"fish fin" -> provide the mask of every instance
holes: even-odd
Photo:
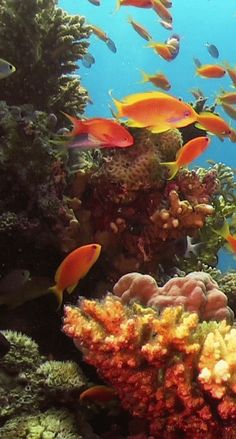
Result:
[[[68,294],[71,294],[74,290],[76,287],[78,283],[78,282],[73,285],[69,287],[67,287],[67,290]]]
[[[115,45],[114,41],[110,38],[108,38],[105,43],[106,43],[107,46],[111,52],[116,53],[117,51],[116,45]]]
[[[230,234],[229,225],[225,219],[223,225],[220,229],[213,229],[214,232],[225,239],[227,239],[228,235]]]
[[[147,73],[145,71],[141,70],[139,70],[142,76],[142,80],[138,82],[140,83],[144,83],[149,81],[149,77]]]
[[[116,6],[113,14],[114,14],[119,11],[119,10],[121,6],[121,1],[119,0],[116,1]]]
[[[207,130],[203,127],[205,126],[203,126],[199,123],[197,122],[195,125],[196,128],[206,131]]]
[[[74,137],[67,145],[68,148],[79,148],[83,149],[88,148],[96,148],[101,147],[102,144],[100,140],[90,134],[83,133]]]
[[[127,18],[128,23],[132,24],[133,20],[132,16],[130,14]]]
[[[63,298],[63,290],[59,289],[57,285],[53,286],[48,289],[48,292],[53,293],[56,297],[58,302],[58,306],[57,310],[58,309],[61,307]]]
[[[122,108],[123,102],[118,100],[112,96],[112,90],[109,90],[109,94],[112,99],[112,100],[118,111],[118,113],[116,113],[116,118],[122,117],[123,116],[122,113]]]
[[[157,134],[162,133],[166,131],[167,131],[172,128],[170,125],[162,125],[158,126],[153,126],[145,127],[154,134]]]
[[[75,117],[70,115],[65,112],[61,111],[61,113],[69,119],[73,125],[73,130],[68,133],[65,134],[65,136],[68,136],[73,137],[78,133],[82,126],[82,122],[80,121]]]
[[[177,161],[173,162],[164,162],[160,163],[160,165],[165,166],[168,168],[169,175],[167,179],[168,180],[170,180],[174,178],[177,173],[179,169],[179,165],[178,165]]]

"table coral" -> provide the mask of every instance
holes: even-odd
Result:
[[[85,18],[78,15],[71,15],[57,7],[57,0],[25,0],[21,2],[17,0],[1,0],[0,9],[0,46],[1,56],[11,62],[18,69],[15,75],[0,84],[0,97],[12,105],[32,104],[36,109],[58,113],[62,109],[71,113],[82,113],[87,102],[88,98],[87,92],[81,85],[79,76],[75,78],[71,74],[78,68],[77,63],[85,54],[89,44],[87,40],[91,32],[90,27],[85,24]],[[9,29],[11,29],[11,38],[9,38]]]
[[[155,307],[160,311],[169,306],[174,305],[182,305],[186,311],[192,311],[197,312],[200,320],[221,320],[226,319],[231,322],[234,316],[233,311],[227,306],[228,302],[227,297],[220,289],[217,283],[208,273],[200,272],[193,272],[184,277],[175,277],[169,280],[163,287],[159,287],[154,279],[150,276],[137,273],[129,273],[123,276],[115,285],[113,289],[114,294],[122,298],[122,303],[128,303],[133,299],[139,300],[144,305]]]
[[[165,309],[160,317],[152,307],[145,308],[138,304],[124,305],[116,296],[106,295],[103,301],[81,299],[78,307],[66,306],[63,331],[73,339],[76,345],[83,352],[84,360],[95,367],[103,379],[115,388],[123,406],[135,416],[148,420],[150,433],[155,438],[170,438],[175,439],[182,437],[189,439],[213,439],[217,437],[228,438],[229,429],[235,436],[236,430],[233,424],[236,413],[236,380],[235,329],[224,322],[207,322],[199,323],[197,314],[184,312],[180,306]]]

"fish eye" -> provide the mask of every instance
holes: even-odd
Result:
[[[97,248],[97,246],[96,245],[92,245],[92,249],[96,250]]]
[[[13,68],[13,67],[10,63],[9,65],[9,69],[12,70]]]
[[[187,109],[184,113],[184,116],[187,117],[190,115],[190,111],[188,110]]]

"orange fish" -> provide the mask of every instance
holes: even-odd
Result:
[[[166,21],[162,20],[159,21],[159,22],[164,28],[168,30],[172,30],[173,28],[172,24]]]
[[[223,93],[218,96],[217,95],[216,101],[218,104],[225,103],[232,104],[236,104],[236,92],[221,92]]]
[[[89,26],[92,28],[92,32],[100,39],[105,42],[107,41],[109,37],[108,36],[102,29],[97,27],[98,26],[92,25]]]
[[[117,10],[122,6],[132,6],[142,8],[151,8],[152,6],[152,0],[117,0],[116,10]]]
[[[167,8],[171,8],[172,6],[172,1],[168,0],[161,0],[161,3]]]
[[[231,118],[235,120],[236,118],[236,108],[232,105],[228,104],[230,103],[222,102],[221,105],[224,110],[228,115]]]
[[[210,140],[208,137],[199,137],[192,139],[185,144],[178,152],[176,156],[176,161],[172,162],[164,162],[160,164],[167,166],[169,171],[169,175],[168,180],[172,180],[180,168],[184,166],[189,164],[201,155],[206,149],[209,146]]]
[[[231,133],[229,137],[231,142],[235,143],[236,141],[236,129],[235,129],[231,127]]]
[[[101,246],[98,244],[89,244],[84,246],[77,248],[73,251],[67,255],[58,268],[55,275],[55,286],[51,287],[49,291],[54,293],[57,298],[59,303],[59,307],[61,306],[63,295],[65,289],[70,295],[76,287],[80,279],[84,277],[97,260],[100,254],[101,250]]]
[[[225,68],[219,65],[209,64],[204,64],[206,65],[202,65],[196,68],[196,73],[200,76],[208,78],[219,78],[224,76],[226,72]]]
[[[116,393],[114,389],[110,387],[103,385],[98,385],[91,387],[80,394],[80,401],[87,401],[91,400],[93,402],[107,403],[114,399],[116,397]]]
[[[201,112],[197,117],[197,121],[196,127],[203,129],[213,134],[220,136],[230,136],[231,132],[231,128],[225,120],[219,116],[213,113],[209,112]]]
[[[228,246],[231,251],[235,253],[236,251],[236,235],[232,235],[230,232],[229,227],[229,225],[225,219],[224,222],[224,223],[221,229],[217,230],[215,230],[213,231],[222,237],[228,242]]]
[[[164,20],[167,22],[172,23],[172,17],[169,11],[168,10],[163,4],[160,0],[152,0],[152,4],[153,8],[162,20]]]
[[[155,85],[155,86],[163,89],[164,90],[169,90],[171,87],[171,85],[166,77],[163,73],[159,72],[153,75],[147,73],[143,71],[141,71],[142,77],[142,81],[140,81],[144,83],[146,82],[150,82]]]
[[[174,45],[173,47],[165,43],[161,43],[155,42],[151,41],[153,42],[148,43],[147,47],[153,48],[161,57],[167,61],[171,61],[173,59],[173,55],[171,50],[175,50],[175,49]]]
[[[233,86],[236,87],[236,68],[231,67],[228,63],[224,63],[224,65],[228,74],[230,77],[233,83]]]
[[[148,31],[140,24],[134,21],[130,15],[128,18],[128,22],[132,25],[133,29],[143,38],[146,40],[148,40],[152,39],[152,38]]]
[[[133,145],[134,141],[132,136],[127,129],[114,120],[102,118],[93,118],[85,120],[80,120],[63,112],[63,113],[73,124],[73,130],[65,136],[74,138],[68,146],[71,147],[91,148],[95,147],[127,147]]]
[[[156,133],[163,132],[174,127],[181,127],[186,126],[196,121],[198,115],[191,106],[176,98],[163,92],[157,91],[151,91],[129,95],[123,98],[122,101],[112,98],[118,110],[117,117],[125,117],[130,119],[125,123],[129,126],[138,127],[147,127],[151,132]]]

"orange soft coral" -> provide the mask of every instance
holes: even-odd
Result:
[[[79,308],[69,306],[65,306],[64,332],[71,337],[84,355],[84,360],[96,367],[100,375],[115,388],[123,406],[134,415],[148,420],[151,434],[154,438],[173,439],[181,437],[195,439],[226,437],[236,413],[236,374],[236,356],[232,356],[233,343],[231,327],[222,322],[199,323],[197,313],[185,313],[181,307],[166,308],[159,317],[153,308],[143,308],[140,304],[125,305],[115,296],[107,295],[103,301],[81,299]],[[220,359],[228,363],[228,375],[219,382],[214,373]],[[223,341],[222,349],[215,342],[212,347],[214,354],[209,357],[208,337],[211,333],[216,338],[219,333]],[[206,368],[209,362],[209,370],[207,375]]]

